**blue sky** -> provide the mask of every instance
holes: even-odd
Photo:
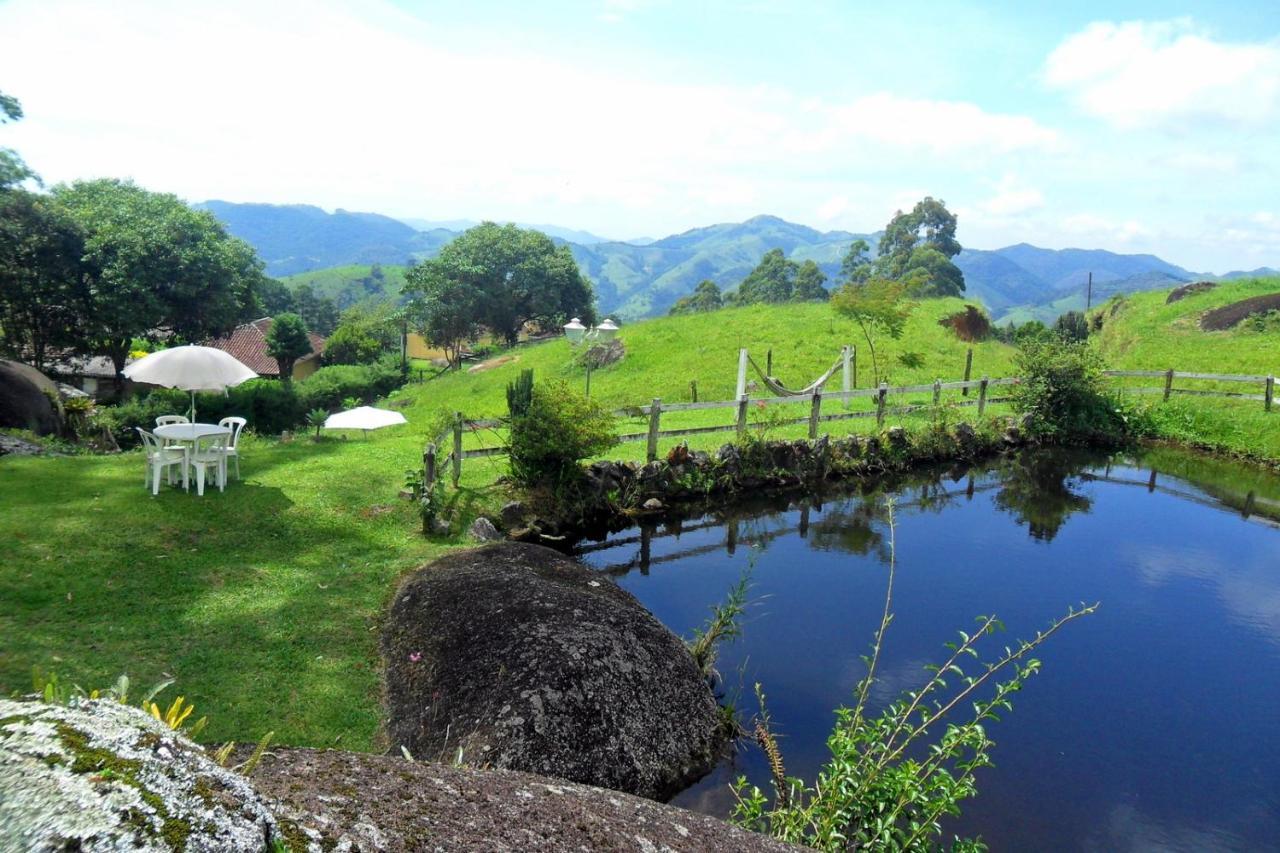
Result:
[[[1280,3],[890,4],[612,0],[570,3],[440,3],[326,0],[167,2],[160,0],[0,0],[0,89],[21,98],[28,117],[0,129],[0,144],[16,148],[50,182],[112,174],[188,198],[311,204],[429,219],[483,218],[555,223],[620,238],[656,236],[767,212],[823,229],[871,231],[927,193],[943,199],[960,216],[960,242],[983,249],[1019,242],[1155,253],[1194,270],[1216,271],[1280,264]]]

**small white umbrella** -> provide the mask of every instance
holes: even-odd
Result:
[[[195,422],[194,392],[199,391],[222,391],[258,376],[253,370],[225,351],[213,347],[186,345],[158,351],[150,354],[126,367],[122,374],[134,381],[191,391],[190,419]]]
[[[407,423],[406,417],[399,412],[367,406],[361,406],[350,410],[330,415],[326,420],[323,426],[327,429],[359,429],[367,431],[393,425]]]

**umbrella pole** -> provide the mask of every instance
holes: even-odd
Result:
[[[190,395],[190,410],[189,419],[191,423],[195,423],[195,413],[194,390],[191,390]]]

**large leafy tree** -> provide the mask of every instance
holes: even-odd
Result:
[[[443,247],[437,257],[419,263],[406,276],[410,283],[406,293],[420,301],[419,312],[428,337],[448,349],[465,340],[475,326],[482,326],[513,344],[527,322],[544,327],[558,326],[573,315],[588,323],[595,321],[593,288],[582,274],[567,245],[558,247],[549,237],[535,230],[486,222],[468,230]],[[427,315],[434,311],[443,313],[434,319]]]
[[[794,301],[827,301],[829,294],[824,285],[828,279],[814,260],[805,260],[799,267],[795,277],[794,286],[792,297]]]
[[[955,237],[957,221],[955,215],[949,212],[942,201],[927,197],[916,204],[910,213],[897,212],[888,224],[879,243],[875,271],[880,277],[913,281],[913,289],[920,288],[918,295],[956,296],[964,291],[963,273],[951,261],[962,249]]]
[[[147,191],[127,181],[103,179],[56,186],[52,198],[84,231],[83,261],[88,284],[86,327],[81,349],[111,358],[118,373],[123,367],[133,338],[196,341],[225,334],[257,308],[256,292],[263,280],[262,265],[249,245],[229,236],[213,214],[192,209],[175,196]]]
[[[677,315],[703,312],[717,310],[723,306],[723,297],[719,287],[712,280],[703,280],[697,286],[692,294],[681,298],[675,302],[669,312],[670,315]]]
[[[869,255],[869,245],[865,239],[859,238],[853,242],[843,259],[840,274],[841,281],[863,283],[870,277],[873,267],[873,262]]]
[[[793,297],[799,265],[786,258],[782,250],[777,248],[767,251],[757,266],[752,270],[740,285],[736,293],[735,302],[742,305],[761,303],[780,303],[790,301]]]
[[[42,370],[54,351],[77,346],[82,338],[89,308],[86,270],[81,260],[84,249],[84,234],[78,224],[47,197],[15,189],[0,193],[0,350],[12,358],[27,361]]]
[[[328,335],[334,332],[340,320],[340,314],[333,299],[326,296],[318,296],[310,283],[298,287],[292,293],[292,304],[297,313],[302,316],[308,328],[322,335]]]
[[[291,313],[284,313],[274,318],[266,337],[267,352],[277,363],[281,379],[287,382],[291,381],[294,366],[297,360],[313,352],[305,323],[299,315]]]

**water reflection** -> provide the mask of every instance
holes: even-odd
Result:
[[[1280,740],[1274,737],[1274,710],[1280,702],[1280,573],[1280,477],[1188,454],[1159,451],[1110,459],[1078,454],[1026,453],[988,466],[941,468],[919,477],[863,484],[854,492],[768,499],[636,529],[579,549],[585,563],[609,573],[675,632],[688,636],[753,560],[754,606],[743,634],[720,658],[730,688],[740,683],[749,709],[752,683],[764,684],[791,772],[812,779],[824,761],[834,707],[848,702],[882,606],[888,538],[883,502],[890,495],[898,505],[898,566],[894,622],[872,699],[879,705],[918,685],[948,639],[978,613],[997,612],[1016,636],[1027,636],[1072,602],[1102,600],[1099,613],[1045,647],[1045,672],[1017,697],[1014,714],[998,725],[996,767],[982,771],[979,796],[948,831],[981,835],[996,849],[1257,849],[1271,846],[1280,823]],[[674,802],[723,816],[732,804],[727,782],[740,775],[767,785],[768,763],[749,745]]]

